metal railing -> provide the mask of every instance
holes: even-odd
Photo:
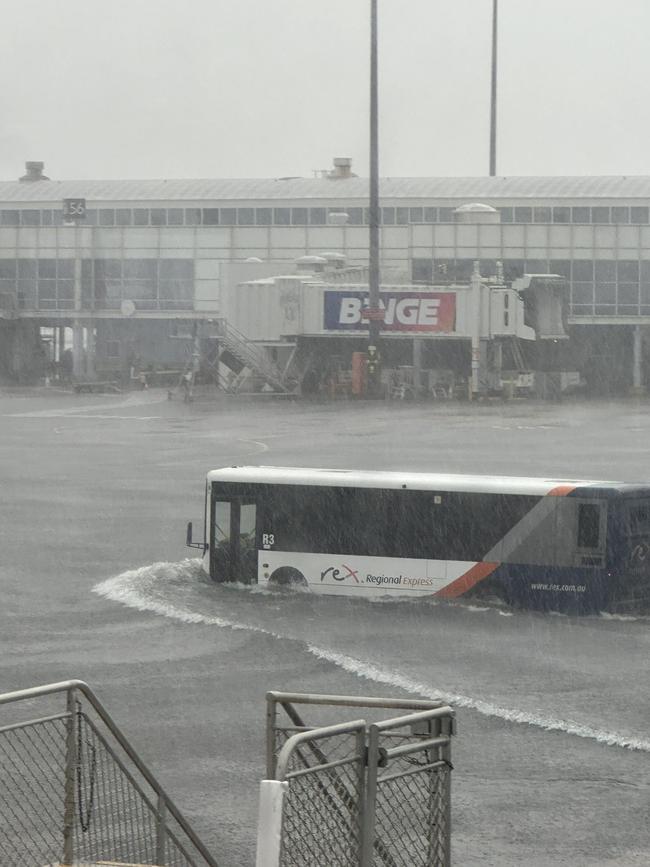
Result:
[[[268,356],[264,349],[255,345],[244,335],[236,329],[226,319],[216,319],[214,322],[217,333],[223,344],[239,361],[243,366],[259,376],[275,390],[281,393],[285,393],[290,390],[286,384],[282,373]]]
[[[281,815],[280,850],[276,862],[281,867],[305,867],[316,864],[397,867],[446,867],[450,864],[451,838],[451,738],[455,731],[454,711],[442,702],[355,697],[306,695],[272,692],[267,694],[267,778],[284,784]],[[406,711],[400,717],[369,723],[360,718],[346,723],[311,726],[304,721],[297,704],[331,710],[335,708],[365,708],[374,713],[388,709]]]
[[[40,867],[111,861],[168,867],[219,867],[209,852],[127,740],[90,687],[82,681],[72,680],[0,695],[0,706],[23,703],[29,706],[56,695],[65,694],[65,708],[25,721],[14,721],[0,726],[0,862],[3,867]]]

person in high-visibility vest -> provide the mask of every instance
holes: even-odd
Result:
[[[380,371],[381,357],[378,348],[373,345],[369,345],[367,355],[367,391],[369,395],[375,396],[379,393],[380,377]]]

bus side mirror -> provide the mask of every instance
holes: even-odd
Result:
[[[186,534],[186,546],[189,547],[201,549],[203,551],[207,550],[207,546],[202,542],[194,542],[192,536],[193,538],[193,524],[191,520],[187,525]]]

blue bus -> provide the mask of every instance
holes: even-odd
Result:
[[[204,571],[215,581],[298,586],[316,593],[358,596],[433,597],[441,599],[494,599],[515,607],[575,613],[606,611],[646,611],[650,606],[650,486],[613,482],[400,472],[376,472],[270,467],[235,467],[212,470],[207,476],[203,541],[192,541],[192,524],[188,525],[187,544],[202,549]]]

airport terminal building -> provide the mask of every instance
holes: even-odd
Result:
[[[314,178],[85,181],[47,179],[41,163],[29,163],[23,179],[0,182],[0,370],[19,379],[30,376],[35,341],[48,328],[60,352],[67,339],[62,329],[74,329],[77,370],[83,353],[88,369],[109,365],[132,366],[134,356],[151,365],[181,363],[187,347],[173,335],[191,330],[191,323],[226,315],[224,298],[239,264],[250,263],[251,277],[292,272],[301,257],[337,253],[349,268],[364,267],[368,258],[368,180],[354,176],[348,159],[337,159],[333,169]],[[576,351],[576,361],[595,390],[620,394],[644,385],[650,354],[645,345],[650,318],[650,177],[480,177],[476,178],[385,178],[380,181],[382,281],[432,286],[469,282],[476,260],[483,276],[491,277],[501,262],[506,281],[528,274],[556,274],[568,279],[570,340]],[[64,222],[64,201],[84,201],[84,218]]]

